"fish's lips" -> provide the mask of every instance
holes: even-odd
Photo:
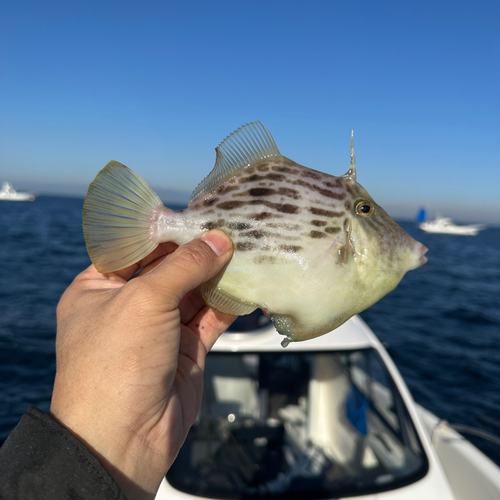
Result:
[[[416,256],[415,265],[409,269],[412,270],[417,269],[428,262],[428,258],[424,255],[428,252],[428,248],[423,245],[424,244],[418,243],[416,250]]]

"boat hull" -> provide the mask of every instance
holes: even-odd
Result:
[[[480,230],[484,227],[480,225],[463,225],[463,226],[454,224],[449,218],[439,218],[432,221],[419,223],[419,228],[427,233],[459,235],[468,236],[476,236]]]
[[[31,194],[27,193],[16,193],[16,195],[10,196],[1,196],[0,194],[0,201],[33,201],[35,198],[35,196]]]

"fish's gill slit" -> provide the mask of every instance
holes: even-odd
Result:
[[[349,245],[351,249],[351,251],[353,255],[356,254],[356,247],[353,239],[350,235],[349,240]]]

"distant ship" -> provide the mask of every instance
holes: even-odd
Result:
[[[474,225],[456,225],[450,218],[444,217],[436,217],[435,219],[427,221],[427,217],[425,209],[420,209],[417,218],[419,228],[424,231],[430,233],[450,234],[457,235],[464,235],[473,236],[477,235],[479,231],[486,227],[478,224]]]
[[[2,186],[0,190],[0,201],[32,201],[35,199],[35,195],[30,193],[22,192],[17,192],[11,184],[7,182],[3,182]]]

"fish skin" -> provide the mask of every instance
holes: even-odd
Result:
[[[154,244],[171,241],[182,245],[205,231],[219,227],[230,235],[234,245],[234,254],[228,266],[200,289],[208,305],[229,314],[247,314],[259,307],[272,319],[277,330],[286,337],[284,343],[312,338],[335,329],[352,316],[370,306],[395,288],[406,272],[425,263],[426,248],[401,229],[356,180],[354,154],[352,147],[351,169],[346,175],[337,177],[305,167],[279,154],[259,160],[239,170],[208,192],[192,200],[187,210],[173,211],[160,204],[151,209],[149,221],[149,236]],[[371,207],[368,216],[362,212],[367,207]]]
[[[395,223],[358,183],[313,170],[282,157],[259,163],[246,169],[183,211],[173,213],[166,208],[158,218],[155,238],[156,242],[175,241],[181,245],[206,230],[220,228],[227,232],[233,240],[235,250],[233,258],[227,268],[214,279],[213,283],[230,295],[259,307],[274,320],[275,316],[287,316],[287,325],[280,325],[293,340],[305,340],[334,329],[356,313],[369,307],[396,286],[406,271],[420,263],[421,246]],[[370,218],[361,218],[353,212],[358,200],[367,200],[374,204],[375,212]],[[171,228],[180,225],[184,230],[182,237],[174,235]]]

